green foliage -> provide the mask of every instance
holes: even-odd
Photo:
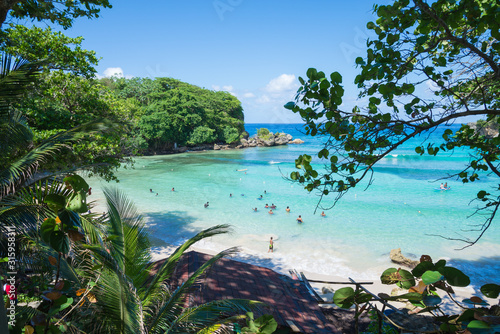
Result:
[[[405,270],[405,274],[398,275],[401,269],[389,268],[381,275],[381,283],[386,284],[396,284],[408,291],[394,296],[379,293],[380,297],[389,301],[396,300],[405,300],[413,304],[416,308],[413,312],[429,312],[436,317],[437,322],[442,323],[441,328],[442,332],[452,332],[461,331],[466,329],[472,332],[480,328],[493,332],[499,329],[500,314],[496,310],[496,305],[487,310],[488,303],[479,297],[475,296],[463,300],[461,304],[453,297],[454,293],[453,286],[466,287],[471,283],[468,276],[458,269],[450,266],[446,266],[446,261],[442,260],[433,263],[429,256],[423,255],[418,265],[413,270],[411,274]],[[441,308],[442,300],[438,294],[438,290],[444,291],[453,301],[461,306],[464,310],[460,315],[450,314]],[[496,284],[487,284],[481,287],[481,293],[490,298],[497,298],[500,291],[500,287]],[[400,285],[405,275],[404,281],[413,283],[410,285]]]
[[[181,145],[188,144],[192,145],[219,142],[231,143],[237,141],[244,130],[242,108],[240,102],[231,94],[224,92],[215,92],[204,89],[171,78],[141,79],[136,78],[132,79],[119,79],[109,85],[117,97],[136,98],[142,109],[138,112],[137,132],[148,144],[149,150],[158,151],[170,149],[176,144]]]
[[[341,73],[334,72],[329,76],[313,68],[308,69],[304,78],[298,77],[301,84],[294,102],[285,103],[285,108],[300,115],[304,121],[307,135],[331,138],[317,156],[324,159],[330,158],[325,171],[321,173],[308,169],[291,173],[290,178],[304,184],[308,191],[316,190],[322,194],[335,193],[334,204],[346,192],[370,176],[377,163],[410,139],[436,130],[439,126],[463,119],[467,116],[483,116],[496,131],[500,130],[497,120],[500,113],[500,98],[497,93],[500,86],[500,48],[498,12],[500,5],[497,1],[459,1],[439,0],[429,3],[419,0],[398,0],[386,5],[374,5],[374,11],[378,17],[376,21],[367,23],[367,28],[374,31],[375,38],[367,42],[366,58],[358,57],[356,63],[360,69],[355,81],[364,105],[345,110],[342,106],[344,95]],[[429,143],[414,148],[418,154],[434,155],[465,147],[471,149],[472,157],[463,170],[455,175],[465,183],[476,181],[486,171],[500,178],[500,136],[486,136],[467,125],[463,125],[455,134],[448,130],[443,131],[444,144]],[[490,226],[500,205],[499,186],[495,193],[483,193],[476,198],[489,213],[476,238],[462,241],[474,244]],[[433,87],[431,93],[427,93],[429,85]],[[298,162],[297,166],[308,166]]]
[[[241,329],[241,333],[256,334],[269,334],[274,333],[278,325],[276,321],[272,315],[264,315],[254,320],[253,312],[246,312],[246,320],[247,326],[242,328]]]
[[[105,118],[109,122],[114,122],[114,125],[105,132],[95,133],[88,133],[85,139],[73,144],[70,148],[66,149],[58,156],[45,164],[45,168],[52,171],[60,169],[85,167],[92,174],[96,174],[106,178],[107,180],[114,179],[114,171],[119,167],[121,162],[128,162],[126,155],[135,153],[135,149],[125,145],[132,123],[127,104],[123,101],[118,100],[107,88],[101,85],[95,80],[60,71],[56,71],[49,73],[44,73],[32,88],[26,92],[22,102],[16,104],[16,110],[27,118],[29,124],[34,133],[34,145],[41,144],[49,138],[75,127],[81,126],[87,122]]]
[[[0,11],[13,17],[17,19],[29,19],[39,21],[46,20],[59,25],[66,29],[71,27],[74,19],[80,17],[97,18],[101,8],[112,8],[108,0],[82,0],[61,2],[53,1],[46,1],[42,2],[13,0],[14,1],[6,1],[0,5]],[[0,25],[5,21],[5,15],[2,19]]]
[[[36,61],[43,59],[46,61],[48,69],[56,69],[70,71],[75,74],[84,76],[89,79],[95,75],[96,71],[94,67],[98,62],[95,51],[89,51],[82,48],[83,37],[71,38],[66,36],[60,32],[55,32],[49,27],[44,29],[34,26],[30,28],[20,25],[12,25],[1,34],[1,40],[0,48],[6,52],[15,56],[31,61]]]
[[[235,142],[239,140],[240,138],[240,131],[234,127],[226,126],[224,129],[223,135],[225,143],[230,144]]]

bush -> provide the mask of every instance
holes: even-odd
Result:
[[[191,134],[187,144],[189,144],[193,145],[207,143],[212,143],[216,140],[214,134],[215,130],[205,126],[197,126]]]
[[[238,130],[235,128],[228,126],[227,125],[224,129],[224,134],[223,132],[224,137],[224,141],[228,144],[230,144],[239,140],[240,139],[240,135]]]

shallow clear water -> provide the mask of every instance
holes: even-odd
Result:
[[[466,151],[434,157],[421,157],[415,154],[410,143],[379,163],[375,171],[372,185],[366,191],[362,186],[346,194],[333,209],[326,211],[326,217],[320,217],[321,209],[315,213],[319,198],[316,194],[306,192],[300,185],[291,183],[283,178],[293,172],[295,158],[302,153],[313,155],[319,151],[322,140],[301,135],[300,125],[246,124],[246,130],[255,135],[257,128],[265,127],[274,132],[283,131],[304,140],[305,144],[239,150],[196,152],[164,156],[142,157],[136,159],[135,169],[121,169],[118,174],[120,181],[117,186],[128,194],[146,217],[156,243],[177,245],[200,230],[218,224],[231,224],[234,230],[233,234],[201,242],[197,247],[218,250],[239,245],[246,254],[241,256],[243,260],[285,271],[293,268],[317,273],[362,279],[377,279],[383,270],[390,266],[388,255],[392,248],[402,248],[403,254],[412,254],[416,258],[425,253],[435,258],[447,258],[470,275],[476,284],[498,280],[500,272],[500,230],[498,217],[479,244],[461,251],[454,250],[463,247],[463,243],[445,240],[432,235],[442,235],[450,237],[475,237],[474,232],[464,232],[485,219],[480,216],[467,217],[474,213],[477,204],[469,202],[479,190],[495,186],[496,179],[485,175],[477,182],[465,185],[453,179],[447,180],[451,191],[439,191],[439,178],[460,171],[469,157]],[[275,238],[275,253],[266,253],[270,236]],[[271,216],[264,207],[266,203],[278,206]],[[99,197],[99,183],[93,179],[94,194]],[[323,205],[328,208],[333,202],[333,198],[324,198]],[[305,222],[300,225],[295,221],[299,214]],[[434,133],[432,138],[438,140],[440,134]],[[284,211],[287,205],[291,210],[290,214]],[[210,207],[203,208],[207,201]]]

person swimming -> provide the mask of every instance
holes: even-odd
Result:
[[[325,217],[326,215],[324,211],[322,211],[321,216]]]
[[[204,205],[205,209],[206,208],[209,206],[209,202],[206,202]]]
[[[275,206],[273,202],[271,206],[272,209],[276,209],[276,204]]]
[[[171,191],[174,192],[175,191],[174,186]]]
[[[297,219],[296,219],[299,224],[302,224],[303,222],[302,217],[301,219],[301,215],[299,215]]]
[[[269,212],[268,213],[272,215],[273,214],[275,213],[271,210],[273,209],[269,210]]]
[[[287,205],[286,212],[288,212],[289,214],[290,210],[289,205],[288,207]]]
[[[254,209],[253,207],[253,211],[256,212],[258,211],[256,206]]]
[[[268,204],[266,202],[265,208],[269,208]]]

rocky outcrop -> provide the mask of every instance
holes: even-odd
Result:
[[[289,144],[300,144],[304,143],[304,141],[300,139],[296,138],[298,139],[296,139],[289,141]]]
[[[412,260],[402,255],[401,250],[401,248],[397,248],[399,249],[395,249],[391,250],[390,254],[390,258],[392,262],[405,266],[406,266],[412,269],[418,265],[419,261]]]
[[[472,129],[479,133],[481,135],[486,137],[487,138],[494,138],[499,136],[499,124],[496,122],[478,122],[474,123],[468,123],[467,125]]]
[[[299,139],[291,140],[294,138],[290,134],[280,133],[271,133],[265,137],[261,138],[256,136],[245,139],[241,139],[240,144],[242,148],[251,147],[269,147],[289,144],[292,143],[301,143],[305,142]]]

